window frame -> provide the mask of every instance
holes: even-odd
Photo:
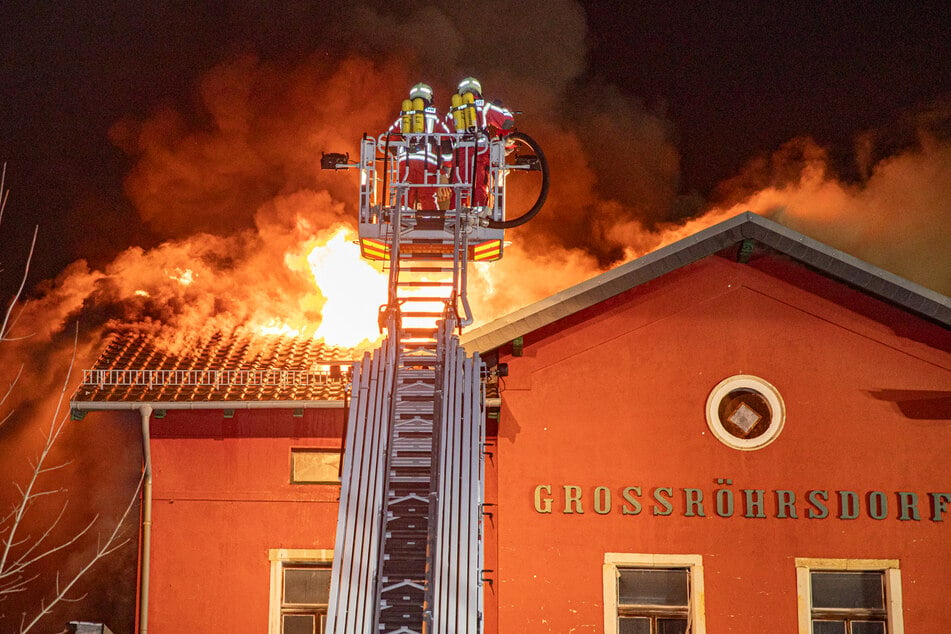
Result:
[[[724,379],[713,388],[708,396],[705,408],[705,416],[707,425],[713,436],[726,446],[742,451],[755,451],[763,448],[774,442],[782,432],[786,421],[786,410],[784,401],[778,389],[766,380],[754,375],[735,375]],[[721,401],[732,392],[738,390],[748,390],[756,393],[767,403],[771,411],[771,419],[766,430],[758,436],[751,438],[741,438],[732,434],[723,424],[720,418],[719,409]]]
[[[343,459],[341,447],[291,447],[289,455],[289,483],[292,485],[305,485],[303,486],[315,485],[319,486],[323,485],[340,486],[341,482],[339,470],[336,479],[330,480],[307,480],[295,478],[295,454],[337,454],[341,463]]]
[[[811,572],[881,572],[883,579],[885,617],[887,634],[904,634],[900,568],[898,559],[844,559],[822,558],[797,558],[795,560],[797,583],[798,625],[798,634],[812,634],[813,616]]]
[[[285,567],[316,566],[331,568],[333,559],[333,550],[325,549],[271,549],[267,552],[270,563],[270,582],[268,621],[268,634],[282,634],[283,583],[283,574]]]
[[[706,634],[705,626],[703,569],[702,556],[697,554],[609,553],[605,553],[602,571],[603,577],[604,631],[607,634],[618,634],[618,619],[619,615],[618,596],[618,570],[622,568],[683,568],[687,570],[688,580],[688,597],[687,601],[688,617],[691,624],[691,634]]]

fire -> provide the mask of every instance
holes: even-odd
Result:
[[[720,209],[693,195],[683,195],[678,155],[666,118],[600,81],[590,82],[581,74],[586,50],[583,11],[532,28],[558,28],[538,36],[547,45],[524,47],[534,58],[496,55],[500,35],[487,39],[489,56],[470,48],[472,29],[450,30],[446,13],[421,4],[423,14],[406,18],[420,29],[379,28],[385,16],[369,11],[361,50],[400,51],[377,59],[316,54],[296,64],[264,62],[249,54],[218,64],[198,79],[197,112],[158,108],[143,120],[127,117],[115,123],[109,136],[133,164],[123,185],[139,220],[161,243],[99,254],[89,262],[80,259],[38,287],[22,308],[14,335],[0,347],[0,384],[26,360],[29,364],[7,407],[57,392],[76,338],[73,324],[79,323],[77,368],[86,367],[102,349],[104,331],[132,326],[163,336],[170,347],[180,337],[246,328],[260,333],[322,338],[331,345],[372,347],[379,338],[378,308],[387,301],[387,274],[361,259],[354,238],[356,184],[352,175],[319,171],[321,151],[357,152],[360,135],[385,130],[398,111],[407,87],[425,77],[416,74],[419,65],[431,69],[441,107],[472,59],[492,59],[490,90],[524,113],[516,125],[538,139],[549,158],[553,175],[548,204],[534,221],[505,235],[512,243],[501,261],[470,268],[468,291],[476,323],[484,323],[748,209],[945,294],[951,293],[951,206],[951,145],[946,136],[921,134],[919,143],[866,166],[863,183],[842,183],[824,165],[827,157],[813,151],[802,152],[803,161],[779,151],[757,179],[744,179]],[[401,37],[421,31],[451,38],[422,52],[424,60],[408,59]],[[935,112],[935,129],[946,129],[947,112]],[[512,187],[511,209],[523,204]],[[525,9],[516,19],[535,18]],[[0,232],[5,249],[11,234]],[[439,302],[419,309],[440,309]]]
[[[286,68],[244,56],[211,69],[200,81],[201,118],[162,108],[143,120],[123,119],[109,135],[134,161],[124,187],[143,223],[164,241],[150,248],[129,247],[97,270],[79,260],[43,286],[30,306],[36,322],[58,330],[80,313],[94,343],[102,330],[134,324],[161,333],[229,331],[241,326],[260,333],[322,338],[331,345],[372,347],[379,338],[378,310],[386,301],[387,273],[360,258],[354,231],[357,175],[319,170],[320,151],[341,150],[355,154],[359,137],[388,127],[408,85],[417,80],[406,75],[404,60],[395,59],[382,65],[354,56],[325,69],[313,60]],[[778,152],[770,173],[741,181],[721,208],[709,205],[679,206],[677,162],[661,116],[607,95],[603,111],[582,109],[568,122],[548,107],[563,102],[558,85],[541,87],[500,77],[497,90],[514,104],[534,105],[516,122],[544,146],[552,171],[551,191],[544,211],[528,225],[508,232],[504,259],[469,269],[468,298],[477,324],[499,317],[742,211],[751,210],[943,293],[951,289],[947,253],[950,146],[943,138],[931,139],[869,167],[863,183],[842,183],[825,166],[828,158],[809,143],[797,142],[798,153]],[[509,208],[525,206],[515,185],[510,190]],[[611,124],[610,139],[594,137],[600,123]],[[442,309],[437,303],[413,307],[425,313]],[[189,123],[209,119],[208,126]]]
[[[177,268],[170,272],[168,274],[169,279],[176,281],[185,286],[191,285],[194,280],[194,272],[190,269],[185,269]]]
[[[301,336],[305,333],[302,328],[295,328],[277,318],[273,318],[265,324],[258,327],[257,332],[263,335],[270,335],[291,336],[296,337]]]
[[[362,343],[372,344],[380,338],[377,316],[379,307],[387,302],[387,276],[361,257],[355,234],[349,228],[339,227],[325,243],[316,245],[307,256],[311,272],[320,292],[326,299],[322,312],[322,319],[314,335],[330,344],[352,347]]]

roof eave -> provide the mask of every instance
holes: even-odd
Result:
[[[255,409],[336,409],[345,407],[344,400],[311,400],[307,401],[283,400],[270,400],[266,401],[196,401],[192,402],[174,401],[70,401],[70,410],[85,411],[103,411],[136,410],[148,406],[155,410],[232,410]]]

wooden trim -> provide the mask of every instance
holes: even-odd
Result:
[[[822,558],[795,558],[797,585],[798,634],[811,634],[812,628],[811,571],[882,571],[884,583],[887,627],[889,634],[904,634],[902,594],[899,559],[844,559]]]
[[[268,549],[268,556],[270,567],[268,623],[268,634],[281,634],[281,613],[282,567],[288,563],[331,563],[333,559],[333,550],[325,549]]]
[[[605,553],[602,571],[604,606],[604,634],[618,634],[617,621],[618,612],[617,593],[618,567],[626,566],[651,568],[684,567],[688,569],[688,601],[689,609],[688,620],[691,625],[691,634],[706,634],[705,623],[705,593],[702,556],[695,554],[610,553]]]

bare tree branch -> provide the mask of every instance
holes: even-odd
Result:
[[[73,576],[65,586],[59,589],[59,581],[57,576],[57,592],[54,598],[43,606],[40,612],[30,621],[21,627],[20,634],[27,634],[54,606],[63,601],[68,601],[67,594],[72,588],[98,561],[114,552],[131,541],[131,538],[120,539],[120,532],[133,509],[138,499],[144,476],[144,472],[124,511],[106,540],[98,545],[96,552]]]
[[[9,532],[6,537],[2,555],[0,555],[0,578],[7,569],[12,547],[16,539],[16,534],[32,501],[48,492],[33,492],[43,471],[43,465],[52,450],[64,427],[69,417],[60,415],[64,400],[67,396],[70,376],[75,361],[76,349],[78,345],[78,325],[74,337],[73,349],[66,375],[51,420],[50,427],[46,436],[46,441],[38,457],[27,487],[23,490],[20,503],[17,505]]]
[[[5,161],[2,167],[2,171],[0,171],[0,223],[2,223],[2,219],[9,191],[5,187],[6,169],[7,165]]]
[[[35,249],[36,240],[38,235],[38,225],[34,230],[22,277],[18,289],[10,301],[4,316],[3,322],[0,325],[0,341],[10,340],[9,331],[12,325],[11,318],[13,311],[24,291]]]
[[[15,376],[12,380],[7,390],[0,399],[0,407],[4,404],[13,392],[14,388],[21,378],[24,368],[24,364],[20,364],[20,365]],[[13,409],[0,419],[0,427],[13,415]]]
[[[55,516],[34,531],[27,530],[27,526],[38,524],[34,519],[26,520],[37,502],[65,492],[65,488],[47,485],[48,477],[69,465],[71,461],[53,463],[52,454],[69,421],[68,406],[69,389],[78,350],[79,328],[77,323],[73,337],[73,348],[57,399],[42,434],[42,446],[30,464],[30,474],[25,482],[14,482],[17,497],[13,507],[0,518],[0,600],[14,596],[19,612],[27,607],[22,597],[44,588],[38,606],[20,613],[18,633],[24,634],[33,630],[60,603],[80,601],[86,595],[76,592],[78,583],[94,565],[130,542],[132,538],[125,534],[123,529],[139,498],[142,480],[132,495],[124,511],[108,533],[99,537],[93,552],[80,559],[79,569],[73,570],[57,570],[54,581],[37,570],[39,562],[55,558],[64,561],[77,559],[69,554],[81,543],[89,543],[91,530],[103,519],[97,514],[79,529],[72,529],[64,536],[59,535],[70,506],[67,498]],[[29,337],[11,336],[11,332],[25,313],[23,297],[36,249],[39,227],[35,226],[17,290],[7,305],[0,308],[0,345]],[[24,365],[20,365],[14,378],[0,393],[0,406],[10,402],[25,373]],[[2,220],[9,194],[6,184],[6,163],[0,171],[0,220]],[[0,425],[4,424],[14,412],[0,413]],[[37,584],[48,583],[46,588]]]
[[[78,336],[77,325],[72,353],[65,378],[45,437],[45,442],[36,460],[31,463],[32,473],[26,488],[16,484],[21,499],[2,524],[10,524],[4,530],[2,555],[0,555],[0,597],[26,591],[31,583],[37,579],[38,575],[28,576],[27,570],[38,561],[69,548],[87,534],[99,519],[98,514],[84,527],[59,544],[42,550],[46,540],[60,522],[68,506],[68,499],[57,516],[40,536],[34,539],[29,536],[18,539],[17,534],[29,509],[38,498],[62,492],[63,489],[40,490],[36,487],[41,476],[65,467],[69,462],[49,466],[45,463],[68,420],[68,415],[61,415],[68,393],[70,376],[74,367]],[[60,602],[81,600],[66,595],[93,565],[129,542],[128,538],[120,539],[120,530],[139,496],[141,481],[122,516],[105,542],[98,543],[95,554],[61,587],[58,571],[54,597],[48,601],[41,601],[39,611],[31,618],[24,612],[21,621],[20,633],[28,632]],[[24,543],[30,543],[26,549],[14,556],[13,549]]]
[[[39,226],[37,225],[34,230],[30,248],[26,260],[22,277],[18,289],[12,298],[5,312],[3,320],[0,324],[0,341],[9,340],[9,331],[16,318],[11,323],[11,316],[23,293],[28,277],[35,249]],[[8,199],[9,190],[5,188],[6,163],[4,162],[2,172],[0,175],[0,221],[2,221],[2,215]]]
[[[56,519],[52,521],[42,535],[33,541],[30,547],[23,552],[10,567],[10,571],[23,571],[31,565],[48,556],[66,548],[78,540],[89,531],[99,518],[98,514],[82,529],[77,532],[68,540],[56,546],[34,555],[32,554],[37,551],[58,524],[64,515],[68,504],[67,499]],[[5,571],[0,574],[0,580],[7,573]]]

